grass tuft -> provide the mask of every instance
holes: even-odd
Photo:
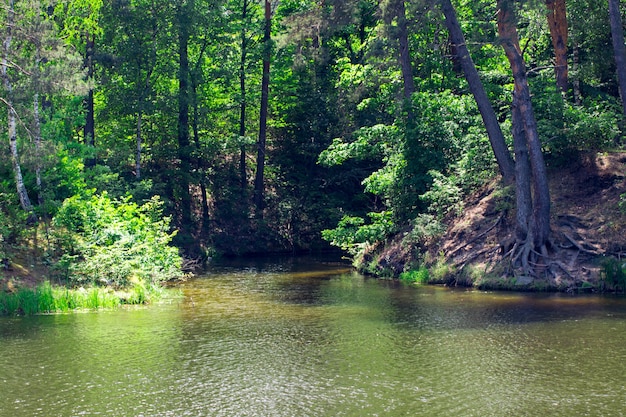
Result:
[[[106,309],[118,307],[122,304],[147,304],[152,300],[160,298],[164,292],[160,287],[146,286],[140,282],[135,284],[128,292],[116,292],[107,288],[98,287],[71,289],[62,287],[53,286],[47,281],[40,284],[35,288],[22,287],[12,292],[0,291],[0,315],[6,316],[39,314],[59,312],[67,312],[79,309]]]

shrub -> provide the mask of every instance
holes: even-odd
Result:
[[[601,263],[602,270],[601,273],[601,278],[606,289],[614,291],[626,291],[626,264],[619,260],[611,257],[604,259]]]
[[[165,280],[181,276],[181,259],[176,248],[169,245],[174,234],[169,232],[170,218],[162,216],[162,202],[156,197],[141,206],[127,200],[111,200],[106,193],[99,195],[75,196],[66,200],[53,220],[56,230],[56,242],[57,254],[56,269],[63,272],[63,276],[75,285],[111,285],[118,288],[127,288],[142,281],[148,286],[155,286]]]
[[[400,274],[400,280],[411,283],[425,284],[428,283],[430,275],[428,269],[422,265],[416,270],[412,270],[404,272]]]
[[[322,237],[333,245],[347,251],[353,255],[358,254],[366,246],[382,241],[393,231],[394,225],[392,219],[392,214],[389,210],[378,213],[367,213],[370,218],[370,223],[366,223],[364,219],[360,217],[348,216],[343,217],[336,228],[322,231]]]

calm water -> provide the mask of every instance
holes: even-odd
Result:
[[[213,267],[208,274],[183,284],[184,298],[148,307],[103,312],[0,319],[0,416],[413,416],[621,416],[626,414],[626,299],[614,297],[505,294],[426,287],[415,288],[365,278],[336,263],[300,259],[269,262],[254,261]]]

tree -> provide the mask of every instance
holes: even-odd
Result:
[[[82,73],[78,68],[77,56],[67,49],[53,27],[51,16],[45,14],[39,1],[29,1],[25,0],[16,4],[11,0],[6,10],[6,21],[7,33],[3,43],[4,48],[2,60],[2,79],[7,98],[1,100],[7,105],[9,111],[7,119],[12,163],[18,194],[23,208],[31,214],[31,221],[35,221],[34,208],[29,198],[20,162],[18,122],[34,143],[34,155],[35,187],[39,206],[43,203],[44,181],[42,177],[43,161],[43,148],[42,119],[40,109],[42,95],[49,103],[55,94],[64,91],[80,95],[84,90],[84,85],[79,78]]]
[[[154,106],[155,84],[164,72],[159,54],[168,23],[167,17],[173,10],[170,6],[170,2],[138,1],[136,2],[112,2],[104,4],[102,12],[103,42],[102,52],[107,58],[104,67],[110,80],[106,89],[107,113],[119,118],[134,118],[135,138],[134,144],[135,152],[134,174],[137,181],[142,179],[142,156],[144,148],[145,125]],[[103,123],[111,122],[103,119]]]
[[[505,182],[510,183],[513,181],[515,175],[514,170],[514,163],[509,152],[499,123],[495,112],[490,102],[481,80],[478,72],[467,47],[463,33],[450,0],[441,0],[440,4],[445,17],[445,21],[456,55],[457,59],[461,66],[469,87],[475,99],[489,137],[490,142],[496,158],[502,176]]]
[[[239,126],[239,136],[240,140],[245,142],[246,129],[247,96],[246,75],[246,71],[248,51],[250,40],[247,28],[249,24],[250,14],[251,16],[249,0],[242,0],[241,11],[240,46],[239,84],[240,88],[240,94],[239,105],[240,109]],[[245,191],[247,187],[246,144],[242,143],[240,147],[240,157],[239,161],[240,183],[242,191],[245,197]]]
[[[624,114],[626,117],[626,49],[623,30],[619,0],[609,0],[609,10],[610,22],[615,61],[617,69],[618,81]]]
[[[386,6],[384,12],[389,24],[393,19],[397,20],[394,29],[394,35],[398,42],[398,59],[401,69],[403,82],[404,94],[406,101],[410,100],[411,96],[415,91],[415,85],[413,77],[413,71],[409,47],[408,30],[405,1],[401,0],[390,0]]]
[[[259,133],[257,145],[257,167],[255,181],[255,193],[254,200],[258,218],[263,218],[264,198],[264,175],[266,152],[267,128],[268,107],[269,99],[270,68],[272,49],[271,29],[272,11],[272,6],[269,0],[265,0],[265,11],[264,13],[265,21],[263,41],[263,66],[261,92],[261,98],[259,122]]]
[[[568,89],[568,67],[567,54],[568,32],[568,26],[566,10],[566,0],[546,0],[546,5],[548,9],[548,14],[547,16],[555,58],[555,72],[557,85],[564,94]]]
[[[83,54],[84,66],[89,87],[84,103],[85,111],[85,123],[83,129],[83,139],[86,145],[91,149],[92,155],[86,158],[85,165],[92,168],[96,163],[95,150],[95,127],[94,84],[96,49],[96,41],[103,32],[99,21],[103,0],[65,0],[58,3],[55,9],[55,14],[63,24],[62,34],[68,36],[71,43]]]
[[[15,22],[15,17],[14,0],[10,0],[6,12],[6,32],[3,43],[4,48],[1,67],[1,74],[5,91],[6,97],[2,100],[8,109],[8,117],[7,115],[9,141],[13,170],[17,191],[22,209],[30,214],[30,220],[36,221],[32,204],[28,195],[24,182],[21,169],[17,140],[17,115],[12,97],[13,93],[13,87],[9,73],[9,69],[16,69],[14,64],[10,59],[12,41]]]
[[[546,169],[531,100],[525,66],[520,47],[516,24],[516,14],[511,0],[498,0],[498,27],[500,40],[510,64],[514,79],[513,110],[514,133],[517,138],[516,148],[516,175],[517,205],[523,210],[522,216],[518,215],[517,240],[513,258],[520,261],[526,274],[536,275],[535,265],[539,264],[539,257],[546,258],[550,234],[550,197]],[[532,214],[526,208],[532,207]],[[529,160],[524,157],[527,151]],[[530,170],[525,169],[528,162]],[[532,189],[532,193],[528,193],[527,189]]]
[[[178,73],[178,157],[179,161],[178,176],[178,189],[180,201],[181,213],[181,226],[186,230],[188,234],[192,225],[190,183],[191,161],[191,151],[189,135],[189,78],[190,74],[189,69],[188,45],[190,37],[190,29],[193,10],[194,0],[179,0],[177,7],[178,39],[179,66]]]

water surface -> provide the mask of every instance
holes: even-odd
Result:
[[[626,298],[616,297],[492,293],[434,287],[408,287],[395,282],[371,280],[349,270],[344,263],[302,259],[250,260],[213,266],[207,274],[182,284],[183,297],[148,307],[57,315],[0,319],[0,416],[463,416],[623,416],[626,403]]]

